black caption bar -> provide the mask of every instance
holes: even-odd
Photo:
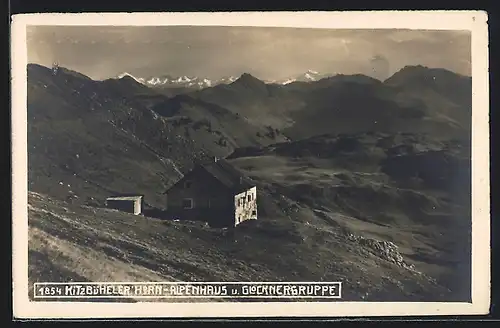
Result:
[[[102,282],[86,283],[34,283],[34,298],[154,298],[341,298],[341,282],[252,282],[248,283],[238,282],[224,283],[214,282]]]

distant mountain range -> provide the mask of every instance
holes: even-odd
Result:
[[[308,70],[308,71],[304,73],[294,77],[288,78],[284,80],[270,81],[271,83],[275,83],[284,85],[295,82],[313,82],[333,75],[335,74],[322,73],[312,70]]]
[[[203,77],[185,75],[181,76],[164,75],[143,77],[137,77],[129,73],[125,72],[114,77],[120,79],[127,76],[144,85],[156,88],[177,88],[198,89],[202,89],[215,86],[221,84],[229,84],[237,80],[239,77],[231,76],[224,77],[217,79],[211,79]],[[266,83],[271,84],[278,84],[285,85],[294,82],[314,82],[326,77],[331,76],[331,74],[325,74],[312,70],[305,71],[306,72],[296,76],[280,80],[262,80]]]
[[[126,76],[130,77],[142,84],[152,87],[160,87],[165,88],[172,87],[195,88],[200,89],[213,86],[218,84],[225,83],[230,83],[236,80],[238,78],[232,76],[214,80],[214,79],[203,78],[195,76],[180,76],[176,77],[169,75],[164,75],[144,77],[136,77],[131,74],[126,72],[119,74],[116,78],[120,79]]]

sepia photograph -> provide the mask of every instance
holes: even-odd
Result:
[[[487,313],[489,305],[489,267],[488,92],[486,14],[478,12],[435,13],[433,23],[415,13],[385,14],[371,26],[357,13],[318,13],[317,21],[297,13],[275,13],[238,13],[184,14],[25,14],[13,20],[13,146],[13,175],[14,297],[37,309],[39,317],[71,310],[70,317],[84,317],[85,307],[103,315],[105,306],[114,306],[115,313],[153,316],[296,315],[381,315],[393,309],[400,315],[421,313],[428,303],[433,314]],[[220,310],[221,301],[229,306]]]

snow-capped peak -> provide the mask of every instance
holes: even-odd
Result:
[[[163,80],[158,77],[151,77],[151,78],[147,80],[147,84],[154,85],[162,84],[168,82],[168,78],[163,79]]]
[[[145,77],[136,77],[126,72],[117,76],[117,78],[121,78],[128,76],[134,79],[134,80],[147,86],[153,87],[170,88],[168,87],[178,88],[180,87],[201,89],[215,86],[221,84],[229,84],[237,80],[239,77],[231,76],[227,76],[217,79],[211,79],[203,77],[189,76],[185,75],[179,76],[164,75]],[[319,80],[330,75],[331,74],[322,74],[317,71],[309,69],[306,72],[296,76],[291,76],[285,79],[281,80],[263,81],[266,83],[275,83],[285,85],[298,81],[305,82],[311,82]]]
[[[129,77],[133,79],[139,83],[144,83],[144,79],[142,78],[137,78],[134,76],[126,72],[120,74],[116,77],[119,79],[126,77]]]
[[[171,87],[181,87],[194,88],[201,89],[214,86],[220,84],[228,84],[234,82],[237,78],[233,76],[225,77],[218,79],[201,78],[194,76],[187,76],[187,75],[172,77],[174,76],[167,75],[144,77],[136,77],[129,73],[124,72],[118,75],[116,78],[122,78],[128,76],[132,78],[136,81],[150,87],[162,87],[166,88]]]
[[[175,81],[180,83],[181,82],[190,82],[195,79],[198,79],[196,78],[190,78],[186,76],[180,76],[182,77],[178,77]]]
[[[305,82],[312,82],[317,81],[321,79],[330,75],[331,74],[324,74],[320,73],[317,71],[309,69],[304,73],[297,76],[293,76],[283,80],[279,82],[280,84],[285,85],[294,82],[298,81]]]
[[[314,76],[313,76],[308,72],[304,74],[305,78],[310,79],[308,80],[313,80],[315,79]]]
[[[284,81],[280,84],[286,85],[296,81],[296,79],[288,79]]]
[[[308,80],[312,81],[316,81],[320,75],[320,73],[316,71],[312,70],[309,69],[305,74],[304,72],[304,77]]]

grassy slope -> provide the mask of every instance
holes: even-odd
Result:
[[[297,210],[295,220],[300,224],[313,225],[338,230],[348,229],[359,235],[395,243],[406,261],[417,269],[437,279],[439,283],[453,290],[452,298],[468,299],[470,287],[466,282],[470,280],[470,204],[466,203],[470,196],[464,185],[471,182],[466,175],[465,167],[451,180],[460,179],[455,186],[448,181],[441,186],[432,185],[415,179],[404,179],[390,170],[383,172],[382,165],[390,152],[405,143],[415,145],[417,154],[425,154],[440,149],[447,148],[445,144],[424,139],[411,140],[412,136],[394,137],[394,144],[386,143],[388,135],[380,134],[373,135],[361,134],[352,139],[357,142],[347,147],[349,137],[318,137],[303,141],[300,145],[295,143],[277,144],[257,151],[243,150],[231,156],[233,163],[244,170],[261,185],[259,190],[269,190],[275,192],[275,196],[288,198],[288,205]],[[463,154],[454,154],[446,164],[440,164],[438,156],[425,166],[433,172],[438,172],[442,168],[450,170],[453,157],[459,161],[459,157],[468,154],[466,149]],[[402,154],[396,158],[411,156]],[[321,153],[321,158],[317,157],[316,152]]]
[[[344,300],[409,300],[413,301],[438,300],[463,300],[468,298],[466,284],[467,250],[467,216],[454,215],[467,209],[446,198],[446,192],[419,187],[404,188],[380,171],[379,165],[385,154],[375,146],[385,135],[377,138],[359,138],[373,161],[359,162],[361,152],[338,151],[322,158],[311,156],[289,156],[293,144],[279,144],[263,149],[266,153],[255,156],[236,156],[231,161],[258,181],[259,220],[238,227],[234,236],[224,236],[220,230],[207,228],[201,224],[164,221],[104,209],[75,206],[36,194],[30,193],[30,261],[34,264],[31,279],[45,280],[114,281],[120,280],[145,281],[342,281],[345,287]],[[318,138],[308,146],[304,143],[297,148],[302,152],[318,148],[322,139]],[[102,263],[102,269],[96,269],[95,263]],[[354,166],[353,161],[361,164]]]
[[[235,147],[265,144],[281,139],[265,137],[266,130],[253,127],[241,118],[222,108],[197,101],[188,97],[180,98],[179,113],[163,116],[153,110],[166,109],[162,105],[175,107],[175,102],[129,78],[94,81],[80,74],[62,68],[55,77],[48,68],[37,65],[28,65],[28,129],[30,190],[36,191],[81,203],[93,203],[95,199],[102,199],[114,193],[144,193],[150,204],[159,207],[164,206],[164,198],[161,193],[180,177],[179,171],[187,171],[194,160],[207,155],[225,156],[233,151]]]
[[[208,152],[192,138],[182,133],[184,127],[175,125],[149,109],[147,100],[162,101],[164,97],[130,79],[94,81],[63,69],[55,77],[48,68],[36,65],[28,65],[28,131],[29,189],[78,202],[94,202],[91,198],[102,199],[113,193],[144,193],[152,205],[159,206],[165,205],[162,192],[180,177],[179,171],[187,170],[195,159],[205,156]],[[210,152],[219,146],[214,144]]]
[[[110,210],[70,205],[39,194],[29,193],[29,214],[30,282],[43,281],[277,281],[343,281],[345,285],[344,300],[420,300],[431,294],[435,297],[444,296],[447,290],[439,287],[427,276],[384,259],[384,255],[372,245],[354,237],[358,234],[354,228],[350,232],[338,228],[330,223],[326,224],[307,209],[301,209],[298,214],[264,217],[254,226],[241,226],[233,237],[223,236],[221,231],[206,228],[198,224],[178,223],[131,215]],[[304,215],[308,216],[309,224],[298,221]]]
[[[196,144],[201,145],[213,154],[219,156],[225,156],[232,152],[236,148],[249,146],[264,145],[285,140],[282,135],[269,135],[269,131],[266,127],[258,126],[253,124],[243,117],[217,105],[205,102],[183,94],[161,102],[156,103],[150,107],[168,121],[177,126],[179,132],[192,138]]]

